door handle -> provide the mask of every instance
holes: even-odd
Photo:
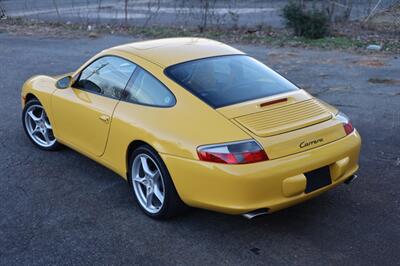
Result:
[[[108,124],[110,120],[110,117],[107,115],[101,115],[99,118],[100,120]]]

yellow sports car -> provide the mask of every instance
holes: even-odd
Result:
[[[173,38],[127,44],[105,50],[95,56],[73,73],[58,77],[36,76],[26,81],[22,89],[23,121],[24,128],[30,140],[40,148],[46,150],[56,150],[63,144],[72,148],[111,169],[128,181],[139,207],[150,217],[162,219],[176,215],[190,206],[232,214],[241,214],[249,218],[281,209],[311,198],[344,182],[351,182],[357,172],[361,140],[359,135],[345,115],[333,107],[313,97],[258,61],[236,49],[216,41],[197,38]]]

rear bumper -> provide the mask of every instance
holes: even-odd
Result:
[[[355,132],[339,140],[317,148],[300,153],[269,161],[245,165],[231,165],[212,163],[193,160],[162,154],[161,155],[171,175],[179,195],[187,205],[232,214],[240,214],[263,208],[268,208],[270,212],[279,210],[301,202],[316,196],[342,183],[358,170],[358,161],[361,144],[359,133]],[[306,182],[304,173],[329,165],[332,178],[332,184],[309,193],[304,193]]]

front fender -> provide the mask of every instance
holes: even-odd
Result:
[[[53,120],[53,115],[51,105],[51,97],[54,92],[57,88],[55,86],[57,79],[49,76],[40,75],[34,76],[27,80],[22,87],[21,94],[22,107],[23,109],[29,97],[33,96],[38,99],[44,108],[51,124]],[[54,127],[53,130],[54,134],[57,135]]]

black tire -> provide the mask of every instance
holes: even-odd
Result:
[[[156,219],[167,219],[181,214],[187,210],[188,208],[183,202],[180,198],[177,192],[169,173],[167,168],[161,158],[158,154],[154,149],[147,145],[142,145],[133,151],[130,157],[129,162],[128,180],[131,191],[137,204],[144,213],[150,217]],[[157,165],[161,173],[161,178],[163,182],[164,188],[164,201],[159,211],[155,213],[150,212],[145,209],[141,204],[137,194],[136,195],[135,190],[133,184],[132,175],[133,177],[132,169],[135,158],[140,155],[142,156],[144,154],[149,156]]]
[[[48,151],[52,151],[59,150],[62,146],[55,138],[51,129],[51,135],[54,139],[55,141],[51,145],[47,146],[40,145],[40,144],[36,142],[28,131],[28,126],[26,122],[27,111],[33,106],[41,106],[44,112],[46,113],[45,110],[40,102],[36,99],[32,99],[27,102],[24,107],[22,114],[22,121],[24,130],[30,140],[34,145],[40,149]],[[50,124],[49,120],[47,124]]]

